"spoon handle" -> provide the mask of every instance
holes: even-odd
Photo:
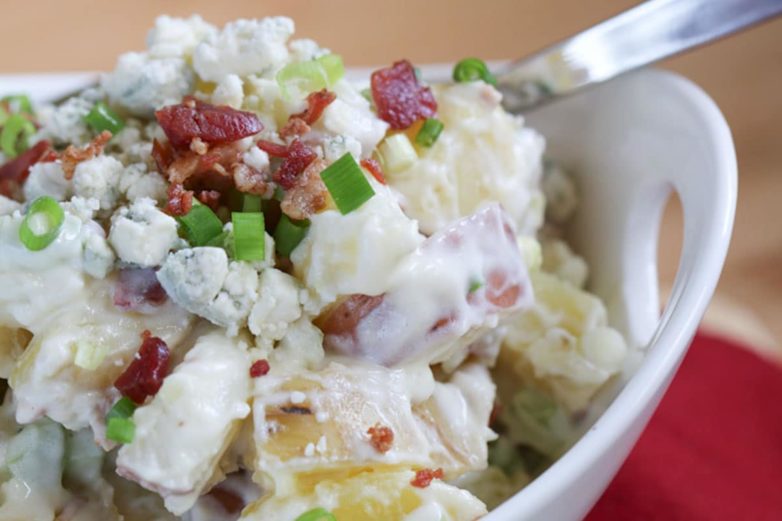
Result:
[[[639,5],[531,56],[514,62],[498,73],[498,87],[504,94],[504,105],[510,112],[521,112],[557,97],[569,94],[586,86],[605,81],[621,74],[733,33],[782,13],[782,0],[650,0]]]

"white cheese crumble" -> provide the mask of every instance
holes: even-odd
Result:
[[[261,347],[271,347],[275,341],[282,339],[288,330],[289,325],[301,317],[302,312],[298,297],[300,286],[294,278],[279,270],[271,268],[263,271],[260,276],[258,292],[258,298],[253,307],[248,320],[249,329],[256,337],[256,343]]]
[[[23,186],[23,191],[25,200],[32,201],[43,195],[49,196],[59,201],[64,201],[71,195],[72,189],[72,183],[66,179],[60,162],[39,162],[30,167],[29,175]]]
[[[258,20],[237,20],[226,25],[217,37],[201,43],[195,48],[193,55],[193,68],[203,80],[218,82],[231,73],[239,76],[276,71],[288,60],[289,54],[286,43],[294,31],[294,24],[291,19],[284,17],[269,17]]]
[[[112,218],[111,229],[109,235],[109,241],[123,262],[134,264],[144,267],[153,267],[161,264],[170,250],[174,247],[178,239],[176,220],[158,209],[154,200],[147,198],[140,198],[129,207],[122,207]]]
[[[119,183],[125,169],[121,162],[111,156],[101,155],[92,159],[81,162],[76,166],[72,182],[75,195],[87,198],[93,198],[99,200],[101,210],[109,210],[114,207],[119,196]]]
[[[217,325],[227,328],[229,335],[235,335],[246,323],[247,317],[258,295],[258,273],[250,264],[243,262],[229,262],[226,252],[222,248],[210,247],[198,247],[184,249],[168,255],[157,275],[159,281],[169,296],[178,304],[192,313],[199,315]]]

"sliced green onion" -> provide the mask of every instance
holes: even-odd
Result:
[[[323,170],[320,175],[339,211],[344,215],[358,208],[374,195],[374,191],[365,176],[362,170],[350,153],[345,153],[342,157]]]
[[[336,54],[328,54],[320,57],[316,60],[322,67],[326,75],[328,82],[327,86],[331,86],[341,79],[344,75],[344,67],[342,57]]]
[[[7,118],[0,133],[0,148],[7,158],[13,158],[28,148],[28,137],[35,133],[36,130],[34,124],[26,117],[20,114],[10,114]]]
[[[131,443],[135,434],[135,424],[131,418],[137,406],[129,397],[123,397],[117,401],[108,413],[106,417],[106,438],[124,444]]]
[[[124,444],[132,443],[135,435],[135,424],[132,419],[114,418],[108,420],[106,427],[106,438],[113,441]]]
[[[247,194],[243,194],[242,211],[245,212],[262,212],[262,204],[261,197],[257,195]]]
[[[290,88],[295,88],[301,94],[306,94],[329,87],[344,76],[344,69],[342,58],[335,54],[328,54],[313,60],[288,64],[277,73],[276,78],[284,97],[290,98]]]
[[[0,105],[0,126],[4,125],[10,115],[10,114],[5,108],[3,105]]]
[[[232,216],[234,243],[234,255],[237,260],[248,261],[261,261],[265,259],[265,232],[264,215],[260,212],[233,212]]]
[[[452,76],[454,81],[459,82],[469,82],[481,80],[492,85],[496,85],[496,78],[491,73],[483,60],[476,58],[465,58],[457,63],[454,68]]]
[[[0,101],[8,104],[12,112],[17,113],[23,112],[31,115],[34,113],[30,99],[27,95],[9,95],[0,99]]]
[[[129,397],[122,397],[116,402],[107,414],[106,419],[107,422],[112,419],[116,418],[123,419],[127,419],[131,418],[137,406]]]
[[[223,224],[214,212],[207,206],[202,204],[194,199],[192,207],[188,213],[178,219],[184,230],[187,239],[192,246],[204,246],[222,232]]]
[[[106,130],[110,131],[114,136],[123,128],[125,124],[123,120],[103,102],[97,102],[90,111],[84,118],[85,122],[98,134]]]
[[[275,189],[273,197],[276,200],[280,202],[284,199],[285,193],[285,192],[280,186],[276,186]]]
[[[306,235],[310,224],[308,220],[300,221],[291,220],[287,215],[282,214],[276,228],[274,233],[275,245],[277,251],[281,256],[289,257],[291,253],[303,239]]]
[[[28,250],[39,251],[50,245],[57,237],[64,221],[64,212],[56,200],[48,196],[41,196],[32,203],[19,229],[19,239]]]
[[[415,138],[417,144],[426,147],[431,147],[437,140],[444,127],[442,122],[435,118],[427,118]]]
[[[471,294],[480,289],[484,285],[483,281],[482,281],[478,279],[472,279],[470,282],[468,289],[468,294]]]
[[[330,512],[323,508],[319,507],[304,513],[297,517],[295,521],[337,521],[335,516]]]
[[[388,136],[379,146],[377,149],[383,165],[384,172],[393,174],[405,170],[414,164],[418,157],[415,149],[408,138],[404,133],[399,133]]]
[[[85,340],[81,340],[76,343],[76,353],[74,359],[75,365],[86,370],[95,370],[103,361],[108,352],[108,345],[105,343],[95,343]]]

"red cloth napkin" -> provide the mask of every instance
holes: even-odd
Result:
[[[707,520],[712,521],[782,521],[782,369],[723,339],[698,335],[655,415],[626,462],[586,520],[591,521]]]

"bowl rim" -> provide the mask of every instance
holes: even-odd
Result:
[[[685,265],[686,231],[681,263],[677,272],[674,290],[651,339],[645,347],[643,361],[621,390],[586,433],[543,473],[492,511],[486,520],[531,519],[546,506],[562,498],[561,493],[574,487],[581,476],[585,475],[590,467],[606,456],[625,434],[637,427],[637,434],[632,438],[633,445],[648,421],[644,411],[653,412],[686,353],[715,288],[723,266],[732,231],[737,195],[737,166],[732,136],[726,120],[714,101],[699,87],[691,81],[673,72],[650,68],[631,73],[637,80],[660,82],[686,100],[699,118],[714,155],[714,170],[711,174],[716,184],[707,217],[700,221],[709,229],[699,231],[705,239],[700,242],[699,252],[704,256],[687,269]]]

